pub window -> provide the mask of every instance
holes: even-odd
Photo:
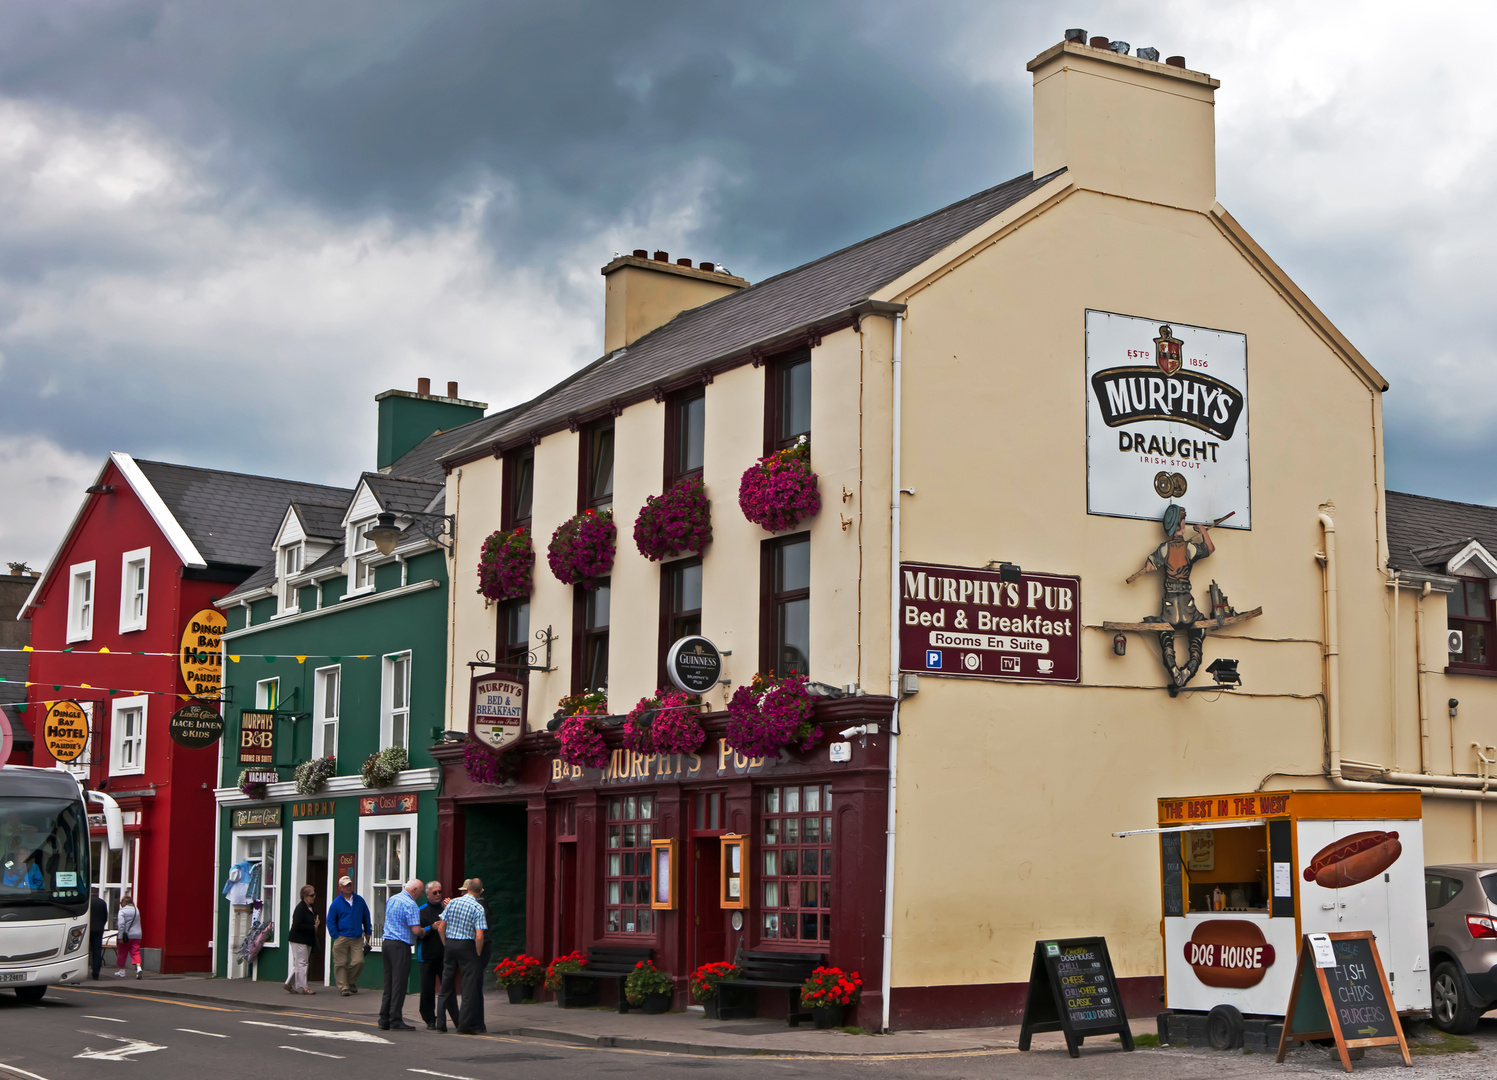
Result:
[[[692,824],[693,832],[721,832],[725,829],[723,807],[724,793],[719,791],[696,792],[693,797]]]
[[[605,854],[605,933],[653,933],[653,918],[650,906],[651,855],[650,850],[655,824],[655,801],[652,795],[613,796],[608,802],[607,847]]]
[[[765,542],[764,607],[761,613],[761,670],[784,676],[795,674],[809,675],[810,619],[809,584],[810,534],[800,534],[785,539]]]
[[[586,429],[581,448],[582,479],[580,504],[579,509],[610,509],[613,501],[614,463],[614,426],[611,420]]]
[[[315,670],[314,687],[314,725],[312,731],[312,754],[314,758],[337,756],[337,732],[340,702],[341,666],[331,666]]]
[[[557,838],[575,840],[577,835],[576,818],[576,800],[566,800],[555,804]]]
[[[141,695],[127,698],[117,698],[112,701],[112,736],[110,766],[111,775],[141,774],[145,772],[144,757],[148,696]]]
[[[145,630],[147,623],[149,566],[150,548],[144,548],[126,552],[122,555],[122,590],[119,628],[121,633]]]
[[[95,561],[70,566],[70,577],[66,642],[90,639],[92,635],[94,606],[94,589]]]
[[[1493,665],[1489,644],[1493,635],[1492,608],[1487,580],[1483,579],[1457,578],[1457,585],[1447,597],[1448,629],[1462,633],[1462,649],[1449,654],[1449,662],[1451,666],[1488,668]]]
[[[705,404],[705,391],[701,386],[672,397],[669,401],[666,428],[666,458],[665,481],[667,486],[684,477],[701,474],[704,466]]]
[[[811,362],[808,352],[802,354],[770,367],[766,374],[766,453],[793,445],[803,436],[809,437],[811,428]]]
[[[279,912],[275,902],[279,894],[279,884],[277,859],[280,835],[278,830],[274,832],[240,832],[234,834],[235,862],[259,863],[261,871],[261,911],[268,913]],[[271,923],[271,934],[265,945],[278,946],[280,942],[280,919],[266,914],[265,919]]]
[[[517,669],[525,665],[530,647],[529,633],[530,613],[530,603],[528,599],[516,599],[505,603],[501,606],[499,614],[500,644],[500,667],[514,668],[514,674],[528,679],[528,673]]]
[[[666,564],[662,569],[662,620],[658,682],[660,686],[670,686],[665,667],[665,659],[672,644],[683,637],[699,635],[701,631],[702,583],[702,564],[699,557]]]
[[[371,868],[370,885],[371,895],[370,900],[373,937],[382,940],[385,908],[389,900],[402,890],[409,875],[408,869],[409,830],[401,829],[386,831],[372,831],[366,834],[368,847],[366,854]]]
[[[806,785],[763,788],[763,842],[760,849],[761,869],[762,938],[767,939],[818,942],[830,942],[832,887],[832,850],[831,785]]]
[[[506,457],[505,482],[506,486],[503,512],[504,528],[511,529],[530,526],[532,517],[534,466],[534,451],[531,446],[511,453]]]
[[[280,701],[279,688],[279,678],[272,678],[256,682],[255,704],[256,710],[275,710],[278,706]]]
[[[573,693],[595,690],[606,690],[608,678],[610,606],[611,591],[608,580],[602,580],[594,589],[576,586],[577,601],[575,609],[577,632],[574,654],[576,658]]]
[[[411,667],[411,652],[386,655],[383,662],[382,711],[382,747],[399,747],[408,749],[410,709]]]

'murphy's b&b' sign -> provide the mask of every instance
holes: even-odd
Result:
[[[1094,514],[1157,520],[1171,501],[1185,506],[1191,522],[1213,520],[1236,511],[1222,527],[1251,528],[1246,349],[1245,335],[1175,323],[1086,310],[1088,512]]]
[[[1023,572],[1019,581],[1003,581],[999,572],[921,563],[901,563],[900,671],[965,677],[1074,683],[1080,679],[1080,577]]]
[[[519,740],[524,733],[524,684],[506,676],[489,674],[474,676],[471,682],[470,697],[470,733],[494,749],[501,749]]]

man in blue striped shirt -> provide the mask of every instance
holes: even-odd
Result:
[[[416,899],[425,888],[420,878],[411,878],[402,890],[387,901],[384,912],[382,953],[383,991],[377,1026],[383,1030],[416,1030],[403,1020],[403,1006],[407,991],[411,966],[413,937],[419,938],[424,932]]]
[[[461,979],[461,1004],[457,1031],[463,1034],[477,1034],[485,1031],[482,991],[482,966],[480,958],[487,926],[485,911],[478,899],[483,890],[481,880],[472,878],[465,882],[465,893],[449,902],[436,925],[445,943],[444,968],[437,1012],[439,1022],[437,1030],[443,1032],[452,994]]]

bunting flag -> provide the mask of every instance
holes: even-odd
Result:
[[[74,647],[59,649],[39,649],[29,645],[22,647],[12,647],[0,648],[0,654],[13,653],[28,653],[40,655],[56,655],[93,656],[98,655],[152,657],[177,657],[181,654],[177,652],[145,651],[118,652],[102,646],[98,651],[81,651]],[[340,661],[344,658],[340,655],[308,653],[304,654],[271,654],[239,653],[230,655],[230,659],[237,663],[240,657],[260,657],[271,661],[281,659],[293,659],[302,664],[308,659],[330,659],[334,661]],[[371,655],[359,655],[357,659],[369,659]]]

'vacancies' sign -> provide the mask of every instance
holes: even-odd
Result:
[[[1089,310],[1085,312],[1086,357],[1088,513],[1159,521],[1171,501],[1186,507],[1188,521],[1211,521],[1236,511],[1223,528],[1251,528],[1248,437],[1246,335],[1169,322]]]

